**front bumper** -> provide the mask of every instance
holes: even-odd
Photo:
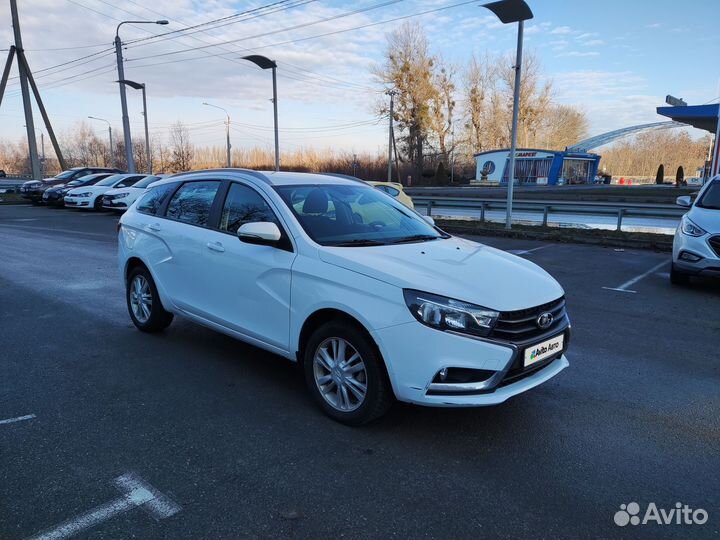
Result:
[[[710,243],[711,239],[717,239],[719,235],[708,234],[698,237],[694,237],[684,234],[678,229],[675,236],[673,244],[673,264],[676,270],[689,275],[716,277],[720,277],[720,257],[715,251]],[[683,254],[690,254],[695,257],[699,257],[699,260],[693,261],[683,258]]]
[[[118,211],[123,211],[127,210],[128,206],[124,200],[115,200],[108,197],[103,197],[102,207],[106,209]]]
[[[65,206],[70,207],[90,207],[90,200],[87,198],[81,198],[69,197],[65,196],[64,199]]]
[[[569,322],[549,333],[521,343],[493,341],[440,331],[425,326],[418,322],[411,322],[372,332],[385,360],[396,397],[402,401],[428,406],[449,407],[467,407],[499,404],[552,378],[569,365],[565,355],[570,339],[570,327]],[[445,385],[452,388],[444,392],[434,391],[440,386],[432,383],[439,371],[444,368],[455,368],[487,371],[489,376],[481,382]],[[564,349],[540,364],[523,369],[521,363],[525,349],[561,334],[565,336]]]

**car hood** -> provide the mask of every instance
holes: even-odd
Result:
[[[716,233],[720,232],[720,210],[702,208],[695,206],[691,210],[687,215],[698,226],[710,233]]]
[[[564,292],[559,283],[540,267],[531,262],[500,250],[467,240],[454,237],[448,239],[426,242],[385,246],[355,247],[320,247],[319,257],[325,262],[378,279],[402,288],[415,289],[469,302],[500,311],[510,311],[532,307],[550,302],[562,296]]]

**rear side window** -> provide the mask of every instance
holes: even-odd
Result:
[[[262,196],[253,189],[238,183],[233,183],[230,187],[223,207],[220,224],[220,229],[227,232],[236,233],[240,226],[246,223],[259,222],[272,222],[279,225],[275,215]]]
[[[180,187],[169,202],[165,217],[187,223],[199,226],[207,226],[213,201],[220,185],[220,181],[199,181],[195,182],[189,182]]]
[[[141,198],[136,207],[137,211],[147,214],[156,215],[169,195],[170,195],[178,184],[165,184],[148,190]]]

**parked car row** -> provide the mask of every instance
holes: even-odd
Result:
[[[103,209],[119,211],[125,211],[145,190],[152,183],[169,175],[128,174],[118,169],[93,167],[78,167],[64,171],[56,176],[41,181],[33,180],[24,183],[20,189],[22,197],[34,203],[60,207],[64,206],[97,210]],[[409,208],[414,209],[413,200],[404,192],[402,184],[393,182],[368,181],[368,184],[391,196]],[[337,177],[346,177],[344,174]]]
[[[58,207],[62,206],[98,210],[102,208],[112,210],[125,211],[149,185],[168,175],[151,175],[140,173],[125,173],[116,169],[83,167],[71,169],[51,178],[42,181],[34,180],[23,183],[20,192],[24,198],[36,204],[45,204]]]

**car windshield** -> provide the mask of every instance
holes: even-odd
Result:
[[[697,207],[708,209],[720,210],[720,180],[714,180],[706,189],[701,198],[697,201],[696,206]]]
[[[55,177],[57,179],[66,179],[72,177],[77,171],[77,169],[72,169],[62,172]]]
[[[132,187],[137,188],[146,188],[152,183],[161,179],[157,176],[149,176],[134,184]]]
[[[125,176],[120,174],[116,174],[108,177],[100,181],[95,184],[97,186],[110,186],[120,180]]]
[[[429,224],[413,211],[381,192],[368,186],[360,185],[290,185],[276,187],[277,191],[298,220],[302,227],[315,242],[327,246],[364,246],[437,240],[448,236]]]
[[[82,185],[84,183],[83,180],[72,180],[65,185],[68,187],[70,187]]]

